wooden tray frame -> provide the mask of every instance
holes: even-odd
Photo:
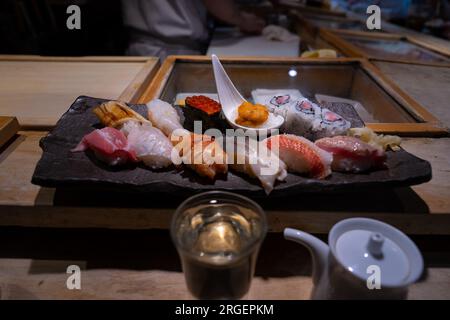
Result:
[[[0,116],[0,148],[2,148],[10,139],[14,137],[19,130],[20,128],[19,124],[16,117],[2,116]]]
[[[0,55],[0,62],[4,61],[21,62],[69,62],[77,63],[82,62],[109,63],[117,62],[120,63],[143,63],[142,67],[120,95],[117,99],[134,104],[150,83],[160,66],[159,58],[155,57],[139,57],[135,56],[131,57],[113,56],[106,57],[102,56],[100,57],[94,56],[72,57],[36,56],[38,55]],[[54,125],[42,124],[34,124],[27,121],[24,123],[20,123],[20,130],[50,130]]]
[[[392,40],[404,40],[444,56],[450,58],[450,50],[446,49],[441,46],[434,45],[421,39],[412,35],[404,35],[391,33],[371,32],[339,29],[335,30],[325,29],[321,28],[319,34],[321,37],[335,46],[346,55],[350,57],[364,58],[369,60],[406,63],[419,65],[440,66],[450,67],[450,63],[440,62],[427,62],[409,59],[381,58],[374,56],[357,47],[350,42],[343,38],[343,36],[354,36],[369,39]]]
[[[277,6],[280,8],[293,11],[296,12],[300,11],[303,13],[320,15],[329,16],[346,17],[347,13],[343,11],[339,11],[322,8],[305,5],[299,3],[295,3],[287,1],[280,1],[280,2]]]
[[[315,37],[319,35],[319,31],[323,29],[326,30],[339,30],[348,31],[348,29],[333,29],[326,27],[317,26],[307,20],[316,16],[322,16],[318,14],[305,14],[298,12],[291,12],[291,16],[295,19],[297,23],[301,25],[305,30],[307,32],[311,33],[312,36]],[[331,16],[330,19],[334,20],[338,20],[350,22],[357,22],[363,24],[365,23],[359,19],[349,17],[335,16]],[[352,31],[358,31],[356,30],[349,30]]]
[[[397,86],[394,82],[387,78],[374,66],[365,59],[355,58],[319,59],[291,58],[243,57],[225,57],[221,58],[224,62],[247,63],[272,64],[290,64],[294,63],[317,64],[340,64],[359,63],[362,69],[380,85],[385,91],[414,117],[422,122],[412,123],[368,123],[367,126],[380,133],[387,134],[394,134],[412,136],[448,136],[448,129],[438,121],[435,117],[416,101],[409,96]],[[145,103],[160,96],[174,67],[176,62],[208,62],[211,58],[204,56],[169,56],[165,61],[151,83],[137,100],[137,103]]]
[[[342,55],[336,47],[319,36],[319,28],[311,24],[306,20],[304,15],[300,13],[291,11],[289,14],[292,18],[295,25],[296,32],[298,33],[301,38],[301,49],[308,49],[307,45],[311,45],[315,49],[323,49],[322,46],[318,47],[317,45],[319,41],[326,43],[325,47],[332,48],[337,52]],[[346,19],[341,17],[337,18]]]

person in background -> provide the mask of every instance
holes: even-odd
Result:
[[[125,26],[130,29],[130,40],[126,55],[157,56],[163,61],[166,56],[174,54],[202,54],[205,50],[209,39],[208,14],[221,21],[237,27],[244,33],[260,33],[265,25],[265,21],[252,14],[240,11],[233,0],[166,0],[162,1],[154,0],[122,0],[123,13]]]

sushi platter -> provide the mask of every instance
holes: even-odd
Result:
[[[400,148],[401,139],[397,136],[379,135],[367,128],[351,104],[329,102],[324,105],[304,96],[298,89],[276,89],[254,88],[248,101],[238,95],[242,101],[231,114],[227,112],[230,88],[224,90],[219,72],[223,72],[228,82],[232,84],[219,60],[215,58],[221,69],[214,69],[219,102],[214,93],[207,94],[179,92],[172,101],[153,99],[145,104],[132,104],[89,97],[79,97],[63,116],[49,135],[41,140],[43,155],[36,168],[32,182],[45,187],[94,186],[130,193],[176,192],[181,195],[211,190],[227,190],[257,196],[283,196],[301,193],[318,193],[366,188],[379,188],[419,184],[431,180],[431,165]],[[279,132],[262,135],[271,117],[283,119]],[[228,134],[232,127],[259,134],[241,139]],[[202,128],[200,133],[192,123],[199,123]],[[212,128],[218,135],[208,133]]]
[[[297,173],[288,173],[285,181],[277,183],[268,197],[259,181],[229,169],[225,182],[222,176],[213,183],[188,168],[155,170],[142,164],[123,168],[112,168],[97,160],[92,152],[71,153],[87,133],[105,127],[91,110],[115,96],[104,96],[108,100],[80,97],[72,108],[81,110],[67,112],[52,132],[19,131],[13,143],[5,146],[0,165],[2,192],[0,198],[2,205],[2,225],[45,227],[82,228],[98,227],[128,229],[167,228],[174,209],[187,195],[198,192],[199,188],[218,189],[228,182],[236,181],[247,194],[258,199],[268,213],[271,230],[279,232],[288,225],[319,233],[327,232],[335,221],[356,214],[372,218],[381,217],[413,234],[448,234],[448,188],[441,188],[448,185],[446,154],[449,149],[448,139],[402,138],[401,146],[413,156],[428,160],[432,165],[435,178],[431,181],[412,188],[390,187],[395,184],[376,182],[381,188],[368,184],[377,189],[330,187],[341,178],[353,176],[335,171],[328,178],[315,180]],[[407,126],[414,127],[414,135],[423,137],[436,134],[435,124],[427,120],[419,122],[400,122],[404,118],[395,110],[414,110],[415,104],[401,99],[401,95],[371,68],[357,59],[316,60],[300,59],[261,59],[253,57],[247,59],[237,58],[221,59],[228,74],[244,97],[254,102],[252,92],[258,89],[271,89],[282,88],[298,90],[312,101],[319,102],[331,111],[343,114],[342,107],[333,108],[336,102],[353,106],[366,125],[385,135],[403,135]],[[188,96],[207,95],[213,99],[218,99],[210,58],[185,56],[169,58],[162,66],[151,85],[141,92],[128,106],[148,120],[147,103],[156,98],[168,102],[179,111]],[[301,190],[287,187],[292,179],[330,185],[325,189],[319,188],[299,198]],[[437,116],[446,109],[433,96],[426,95],[429,89],[417,88],[419,96],[426,96],[428,100],[427,108]],[[152,180],[160,186],[138,186],[138,182],[147,183],[150,178],[167,179],[168,175],[172,179],[178,179],[176,186],[169,181]],[[66,165],[66,172],[60,171],[49,177],[53,166]],[[67,156],[78,157],[83,161],[73,162],[67,171]],[[375,171],[368,178],[387,178],[382,171]],[[372,115],[373,120],[359,113],[361,106]],[[411,174],[416,174],[405,167],[404,179],[411,179]],[[296,78],[288,74],[292,69],[299,73]],[[406,77],[408,72],[403,69],[396,71]],[[37,164],[40,160],[39,169],[31,182]],[[401,150],[394,155],[408,155]],[[366,179],[365,174],[360,174],[357,178]],[[146,190],[157,190],[154,192],[142,194]],[[388,158],[394,152],[387,151]],[[56,186],[48,188],[39,185]],[[131,181],[132,186],[125,184]]]

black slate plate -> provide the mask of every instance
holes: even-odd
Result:
[[[54,129],[40,141],[40,145],[43,150],[43,155],[37,165],[32,179],[32,183],[47,187],[94,186],[125,192],[175,192],[185,194],[191,194],[211,190],[227,190],[256,196],[265,195],[258,181],[230,172],[226,178],[217,180],[212,183],[203,179],[188,169],[179,171],[174,168],[157,171],[150,170],[141,165],[123,168],[111,168],[101,163],[88,153],[74,153],[70,152],[86,134],[101,126],[91,109],[106,100],[82,96],[78,98],[70,108],[61,118]],[[309,179],[293,174],[289,174],[285,182],[279,183],[270,196],[289,195],[304,192],[322,192],[350,190],[365,187],[369,188],[401,186],[406,186],[428,182],[431,178],[431,167],[429,163],[402,150],[397,152],[388,152],[387,169],[380,170],[365,174],[352,174],[334,173],[328,178],[324,180]],[[133,109],[142,114],[146,115],[146,105],[130,105]],[[346,110],[346,116],[352,119],[351,111]],[[339,113],[339,107],[331,108],[327,105],[331,109]],[[353,119],[354,126],[359,126],[358,121]]]

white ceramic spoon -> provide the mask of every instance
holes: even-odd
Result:
[[[234,128],[240,128],[246,130],[253,130],[259,133],[267,132],[273,129],[279,129],[285,120],[282,116],[272,114],[274,113],[269,112],[268,120],[259,126],[255,127],[248,127],[239,125],[235,121],[238,116],[238,108],[245,100],[236,88],[225,71],[220,61],[216,55],[212,55],[212,61],[217,91],[222,108],[222,111],[229,124]]]

